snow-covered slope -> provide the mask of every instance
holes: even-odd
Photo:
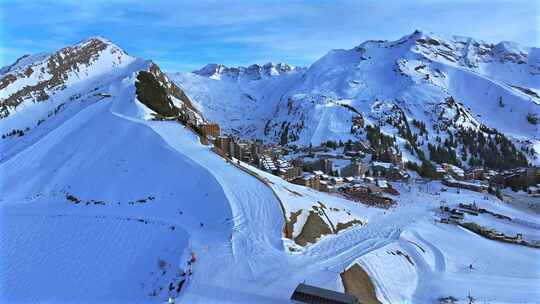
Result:
[[[229,80],[218,80],[192,73],[183,73],[169,74],[170,78],[184,89],[198,109],[203,113],[208,120],[218,122],[228,132],[240,135],[258,137],[262,136],[262,128],[267,120],[268,115],[276,111],[274,101],[286,93],[287,89],[295,84],[302,76],[301,72],[293,71],[274,77],[266,77],[256,81],[241,79],[237,81]]]
[[[396,41],[368,41],[350,50],[332,50],[305,70],[301,69],[269,77],[255,78],[224,77],[231,69],[215,64],[196,72],[171,74],[171,78],[185,89],[187,93],[210,119],[217,121],[227,130],[246,136],[257,137],[274,142],[301,144],[318,144],[327,140],[363,139],[362,132],[351,132],[353,117],[362,116],[366,124],[383,125],[383,131],[392,134],[398,133],[397,128],[387,121],[389,115],[405,114],[402,123],[411,125],[413,118],[426,124],[429,141],[433,141],[440,131],[448,130],[454,134],[461,128],[479,129],[481,125],[496,129],[512,140],[520,148],[527,149],[529,161],[537,161],[540,138],[540,124],[532,122],[540,116],[540,49],[525,47],[509,42],[495,44],[464,37],[446,37],[417,31]]]

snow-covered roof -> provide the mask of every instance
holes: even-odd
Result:
[[[377,180],[376,183],[378,187],[383,188],[387,188],[388,186],[388,184],[386,180]]]
[[[307,180],[313,179],[315,176],[315,175],[307,173],[304,173],[303,177],[302,175],[302,179]]]
[[[373,163],[372,161],[372,166],[377,167],[377,166],[382,167],[388,169],[392,167],[394,165],[391,163],[375,161]]]
[[[464,176],[464,172],[465,173],[463,169],[454,165],[445,163],[445,164],[442,165],[447,168],[457,175],[462,176]]]

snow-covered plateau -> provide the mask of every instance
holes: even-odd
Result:
[[[333,50],[308,68],[297,68],[284,64],[267,64],[235,69],[213,64],[193,73],[163,73],[155,63],[131,56],[105,38],[95,37],[53,53],[24,56],[12,65],[0,69],[0,280],[0,303],[165,303],[171,298],[177,303],[288,303],[299,282],[345,292],[342,273],[358,264],[369,276],[374,292],[366,297],[370,303],[433,303],[450,296],[463,303],[540,303],[540,249],[487,239],[459,225],[441,223],[441,205],[456,209],[460,203],[472,203],[490,213],[464,214],[464,221],[499,230],[513,236],[520,232],[527,241],[540,241],[539,213],[505,203],[494,195],[445,187],[439,182],[417,178],[391,184],[400,194],[391,196],[398,204],[385,210],[349,200],[339,193],[325,193],[291,183],[244,162],[221,157],[197,135],[196,125],[217,121],[225,131],[240,136],[301,145],[317,144],[329,140],[366,139],[362,128],[352,133],[352,119],[361,114],[365,125],[378,125],[386,133],[402,138],[387,117],[401,117],[416,134],[421,131],[412,127],[412,118],[425,123],[432,139],[444,123],[449,133],[465,126],[495,128],[524,150],[528,161],[535,164],[540,145],[540,128],[526,119],[540,114],[540,50],[506,42],[495,45],[463,37],[442,38],[417,32],[396,41],[368,41],[351,50]],[[421,133],[419,147],[427,151],[428,136]],[[313,232],[313,222],[326,229]],[[413,151],[404,157],[418,160]]]

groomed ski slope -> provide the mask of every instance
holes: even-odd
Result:
[[[469,294],[475,298],[477,302],[500,303],[537,303],[540,298],[540,293],[536,287],[540,281],[540,251],[536,249],[488,240],[457,226],[437,223],[435,221],[439,216],[438,208],[442,201],[453,207],[462,202],[467,203],[476,202],[482,208],[538,224],[538,220],[534,215],[514,210],[489,195],[487,200],[482,193],[462,190],[458,194],[454,188],[446,192],[441,192],[442,185],[437,182],[408,186],[397,188],[402,193],[400,205],[395,211],[395,216],[408,217],[409,221],[402,231],[400,238],[397,242],[363,256],[357,260],[368,272],[376,284],[378,296],[389,303],[431,303],[444,296],[452,296],[466,302]],[[409,255],[414,266],[401,256],[388,254],[399,250]],[[540,230],[535,229],[533,239],[540,239]],[[476,217],[466,215],[466,221],[476,221]],[[513,224],[520,231],[526,227]],[[498,220],[491,218],[488,227]],[[393,219],[386,223],[392,225]],[[473,269],[468,269],[472,263]]]
[[[483,194],[463,190],[458,194],[454,191],[442,192],[440,183],[425,184],[399,186],[401,206],[386,212],[363,207],[351,206],[355,214],[365,214],[367,225],[363,227],[358,226],[332,236],[328,236],[298,253],[285,254],[279,250],[261,242],[261,255],[253,255],[253,249],[247,249],[244,245],[256,247],[248,242],[238,246],[238,234],[234,234],[234,257],[249,257],[254,276],[252,280],[264,283],[264,288],[258,284],[252,284],[246,293],[234,297],[227,286],[222,300],[240,302],[249,298],[248,294],[266,292],[269,296],[256,299],[260,301],[283,298],[286,304],[286,298],[299,281],[339,290],[343,289],[338,274],[354,262],[362,264],[373,278],[379,299],[386,303],[427,303],[435,301],[440,297],[451,295],[463,300],[468,295],[494,303],[519,303],[539,299],[540,294],[534,289],[540,278],[538,271],[540,254],[538,250],[484,239],[458,227],[434,223],[440,201],[445,200],[453,204],[476,201],[480,206],[517,218],[532,222],[537,222],[534,216],[506,207],[490,195],[486,201]],[[331,206],[340,206],[341,199],[288,183],[275,176],[242,164],[267,179],[285,204],[293,204],[302,199],[290,194],[291,189],[311,198],[323,201]],[[254,208],[267,208],[278,219],[282,218],[276,201],[266,200],[270,205],[251,205],[248,200],[239,200],[240,209],[254,219],[262,213]],[[239,234],[243,236],[251,229],[256,234],[270,229],[262,227],[258,221],[247,222]],[[404,258],[388,254],[400,250],[411,257],[413,265]],[[534,238],[540,238],[540,230],[533,229]],[[203,154],[190,152],[197,160]],[[276,239],[280,237],[280,232],[278,228],[274,231]],[[194,299],[191,294],[188,288],[188,299]],[[474,271],[468,268],[469,264],[474,264]],[[492,220],[487,223],[493,225],[496,221]],[[237,273],[245,279],[245,274]],[[234,278],[227,273],[225,277]],[[187,143],[181,147],[190,147]],[[516,227],[520,231],[525,227]],[[211,298],[216,301],[214,293]]]
[[[206,147],[199,144],[196,136],[177,123],[143,122],[156,132],[174,149],[184,155],[188,156],[202,167],[211,170],[225,193],[232,215],[232,227],[227,230],[227,239],[212,242],[202,239],[194,243],[198,256],[198,261],[194,269],[193,277],[186,291],[179,300],[188,303],[198,302],[202,303],[223,302],[235,303],[244,301],[275,302],[277,294],[275,289],[267,288],[268,274],[276,273],[276,268],[285,268],[282,261],[286,256],[281,239],[283,220],[279,206],[270,189],[254,178],[228,164]]]
[[[181,300],[190,303],[200,301],[205,303],[214,302],[236,303],[245,301],[268,302],[282,301],[288,304],[288,298],[300,281],[308,281],[314,284],[323,284],[335,288],[340,288],[335,276],[345,264],[367,248],[377,247],[388,240],[373,240],[355,248],[356,244],[365,240],[360,236],[340,234],[341,238],[337,238],[327,243],[323,241],[311,247],[313,249],[301,254],[290,254],[283,247],[282,233],[284,225],[282,211],[276,198],[269,188],[255,178],[239,170],[215,154],[208,147],[195,143],[198,139],[191,133],[176,123],[146,122],[168,142],[171,146],[207,168],[212,168],[215,177],[221,184],[231,205],[234,224],[232,231],[232,244],[200,244],[199,261],[194,269],[193,279]]]

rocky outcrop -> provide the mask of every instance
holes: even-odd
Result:
[[[172,82],[168,78],[157,65],[152,63],[147,71],[140,71],[137,76],[137,80],[135,84],[136,88],[137,99],[157,114],[159,118],[169,119],[174,118],[181,120],[182,122],[197,126],[204,122],[204,119],[200,112],[193,106],[190,100],[185,94],[182,89]],[[176,98],[177,102],[172,101]]]

